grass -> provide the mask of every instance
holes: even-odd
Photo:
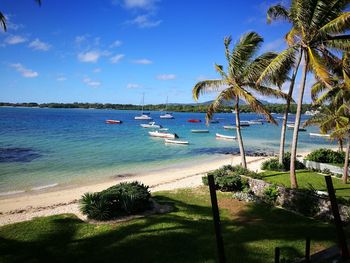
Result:
[[[155,262],[217,262],[216,253],[216,247],[209,193],[206,188],[157,193],[155,197],[159,203],[173,204],[174,209],[170,214],[154,215],[145,218],[117,224],[89,224],[70,214],[38,218],[25,222],[0,227],[0,262]],[[305,236],[310,236],[312,240],[312,251],[319,250],[334,244],[335,236],[334,226],[300,216],[281,209],[275,208],[260,204],[242,202],[232,199],[230,194],[219,193],[218,196],[227,261],[252,263],[259,262],[273,262],[273,252],[275,247],[279,246],[283,257],[299,257],[303,256]]]
[[[298,184],[299,188],[305,189],[311,186],[317,190],[323,191],[327,191],[324,175],[314,172],[307,170],[300,170],[296,172]],[[290,187],[290,172],[266,171],[261,173],[263,180],[280,185],[282,185],[286,187]],[[350,199],[350,184],[343,184],[341,179],[332,177],[333,185],[337,196],[347,199]]]

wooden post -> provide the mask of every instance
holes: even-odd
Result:
[[[310,263],[311,262],[310,259],[310,237],[308,237],[306,238],[305,251],[305,261],[306,263]]]
[[[222,235],[221,230],[221,225],[219,212],[216,193],[215,184],[214,179],[212,175],[208,175],[208,181],[211,199],[212,208],[214,224],[217,246],[219,261],[220,263],[224,263],[226,262],[224,248]]]
[[[280,263],[280,248],[279,247],[275,247],[275,253],[274,257],[275,255],[274,262],[276,263]]]
[[[340,248],[341,252],[342,259],[349,259],[349,253],[346,240],[345,234],[342,225],[342,223],[337,202],[333,185],[331,176],[325,176],[325,179],[327,186],[328,193],[331,204],[334,220],[334,221],[336,228],[338,240],[338,244]]]

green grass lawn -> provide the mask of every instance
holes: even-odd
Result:
[[[327,191],[324,175],[314,172],[306,170],[298,170],[297,173],[297,179],[299,188],[308,188],[311,186],[316,189],[322,191]],[[287,187],[290,187],[290,176],[289,172],[266,171],[261,174],[264,180],[273,183]],[[336,178],[332,177],[333,185],[336,191],[336,195],[343,198],[350,199],[350,184],[343,184],[341,179]]]
[[[216,253],[216,247],[209,194],[206,188],[156,193],[157,202],[171,204],[175,207],[172,212],[160,215],[153,215],[145,218],[117,224],[89,224],[69,214],[39,218],[29,221],[0,227],[0,262],[151,262],[217,262]],[[231,198],[231,194],[218,193],[222,222],[223,235],[228,262],[273,262],[273,251],[276,246],[281,247],[281,253],[283,257],[289,257],[302,256],[304,249],[304,240],[306,236],[310,236],[312,240],[312,251],[319,250],[334,244],[335,236],[335,228],[331,225],[300,216],[281,209],[275,208],[260,204],[240,202]]]

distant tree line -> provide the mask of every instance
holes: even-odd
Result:
[[[138,105],[127,104],[93,103],[80,103],[76,102],[72,103],[43,103],[41,104],[33,102],[25,103],[12,103],[0,102],[0,107],[8,106],[15,107],[28,107],[51,108],[71,108],[94,109],[103,109],[126,110],[139,110],[142,108]],[[174,104],[167,106],[167,111],[178,112],[206,112],[209,105],[201,104]],[[270,112],[279,113],[283,113],[285,108],[285,104],[266,104],[265,106]],[[165,110],[166,106],[165,104],[158,104],[154,105],[150,104],[144,106],[144,110],[149,111],[160,111]],[[254,112],[249,105],[240,105],[240,111],[245,113]],[[221,107],[219,112],[230,112],[234,108],[227,106]],[[303,113],[308,110],[312,109],[312,104],[303,104],[302,109]],[[292,104],[290,107],[290,113],[296,113],[296,104]]]

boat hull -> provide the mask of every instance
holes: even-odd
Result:
[[[176,144],[184,145],[188,145],[190,143],[187,141],[174,140],[170,139],[165,139],[165,143]]]
[[[108,124],[120,124],[123,122],[119,120],[106,120],[105,123]]]
[[[161,132],[157,132],[159,131],[151,132],[150,130],[149,134],[150,136],[155,137],[170,139],[175,139],[177,137],[176,134]]]

